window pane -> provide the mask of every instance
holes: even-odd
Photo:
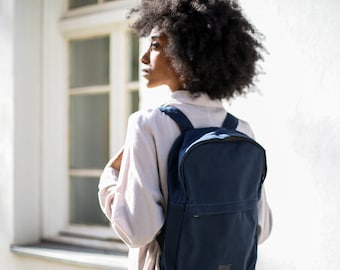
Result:
[[[73,224],[100,225],[110,225],[107,219],[101,210],[98,201],[97,193],[98,191],[98,178],[91,178],[71,177],[71,182],[70,189],[71,187],[70,210],[70,222]]]
[[[97,0],[69,0],[69,8],[71,9],[85,6],[95,4],[97,4]]]
[[[78,95],[70,97],[70,165],[72,169],[102,169],[106,163],[109,157],[109,94],[97,94],[95,95]]]
[[[135,34],[131,33],[129,34],[130,38],[130,50],[129,54],[130,60],[130,65],[129,80],[132,81],[138,81],[139,71],[139,39]]]
[[[130,103],[131,109],[130,113],[132,113],[138,110],[139,110],[139,93],[137,89],[136,91],[134,91],[130,92]]]
[[[92,86],[97,85],[105,85],[109,84],[109,61],[110,57],[109,48],[109,36],[82,40],[75,40],[70,42],[70,84],[71,88],[80,87]]]

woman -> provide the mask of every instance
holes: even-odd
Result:
[[[142,72],[148,87],[167,86],[172,93],[168,102],[181,110],[190,120],[195,127],[220,126],[227,113],[220,100],[247,93],[257,73],[257,61],[261,59],[262,48],[259,35],[254,28],[243,16],[239,7],[234,1],[205,1],[201,0],[191,1],[184,0],[166,1],[145,0],[134,12],[138,12],[139,16],[132,27],[140,36],[148,36],[149,46],[145,53],[141,56]],[[121,239],[130,247],[129,256],[129,269],[159,269],[159,259],[160,249],[155,239],[164,223],[164,212],[167,202],[167,161],[169,150],[180,132],[175,122],[156,108],[138,112],[130,116],[124,150],[109,162],[101,177],[99,187],[99,200],[103,211],[110,220],[114,229]],[[258,206],[259,212],[259,243],[263,242],[269,236],[271,229],[271,213],[263,190]],[[240,121],[236,129],[253,137],[252,131],[246,122]]]

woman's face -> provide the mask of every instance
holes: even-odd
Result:
[[[172,91],[180,90],[182,88],[182,84],[171,64],[168,56],[166,55],[165,50],[168,44],[168,37],[163,33],[155,28],[151,32],[148,39],[149,44],[148,48],[142,56],[140,60],[142,64],[141,70],[142,76],[146,79],[148,88],[156,87],[162,85],[167,85],[170,89]]]

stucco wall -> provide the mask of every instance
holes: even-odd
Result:
[[[14,6],[12,1],[0,0],[0,87],[0,171],[0,215],[1,219],[0,226],[0,266],[6,266],[6,268],[11,269],[11,262],[9,259],[9,244],[12,240],[13,234],[13,216],[12,212],[13,204],[13,188],[14,166],[13,162],[14,158],[14,98],[13,87],[14,83],[13,64],[13,31],[14,27],[13,22],[14,21],[13,14]]]
[[[259,87],[263,95],[252,95],[247,99],[240,99],[234,102],[231,109],[251,122],[258,139],[266,146],[268,154],[269,172],[267,180],[267,191],[274,215],[274,227],[271,238],[261,247],[258,269],[339,269],[340,265],[340,137],[340,78],[339,74],[340,60],[340,2],[336,0],[317,1],[313,0],[299,1],[288,0],[280,1],[263,0],[259,1],[243,0],[242,2],[247,14],[266,37],[266,46],[269,53],[263,66],[266,74],[260,77]]]

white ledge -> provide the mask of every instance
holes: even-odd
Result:
[[[56,243],[44,242],[35,244],[27,245],[15,245],[11,247],[11,251],[16,254],[20,255],[31,256],[49,260],[51,260],[68,264],[73,264],[86,267],[99,269],[122,270],[126,270],[128,261],[127,257],[127,253],[105,250],[93,249],[79,246]]]

